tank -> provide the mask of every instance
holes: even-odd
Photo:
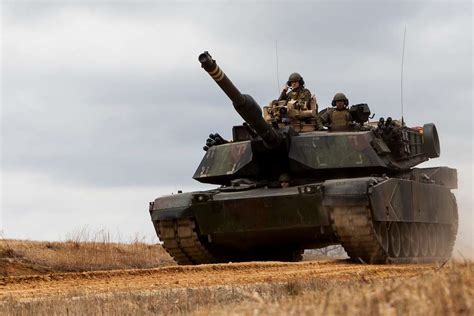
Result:
[[[430,123],[417,127],[408,127],[402,122],[388,118],[369,123],[370,109],[366,103],[350,106],[353,122],[348,130],[336,131],[325,129],[320,124],[316,101],[302,109],[289,103],[274,101],[262,109],[251,96],[241,93],[208,53],[204,52],[198,58],[201,65],[232,102],[234,108],[244,121],[243,125],[232,127],[232,140],[226,140],[218,134],[211,134],[204,147],[205,154],[193,177],[198,182],[217,185],[216,189],[167,195],[156,198],[148,207],[155,230],[166,251],[181,265],[260,260],[301,261],[303,251],[339,244],[344,248],[351,260],[370,264],[440,262],[450,258],[457,233],[458,219],[456,199],[451,190],[457,188],[457,170],[447,167],[415,168],[421,163],[440,155],[440,145],[435,125]]]

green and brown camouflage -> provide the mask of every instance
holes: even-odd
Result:
[[[278,100],[285,100],[287,101],[292,100],[296,100],[302,102],[307,102],[308,105],[311,100],[311,92],[307,89],[302,86],[299,87],[291,91],[287,94],[286,91],[282,91]]]
[[[335,94],[333,98],[332,102],[340,101],[344,101],[348,102],[348,98],[346,97],[344,93],[339,92]]]
[[[389,118],[373,124],[366,124],[371,111],[366,104],[352,106],[350,110],[356,118],[354,130],[345,132],[323,131],[296,132],[291,125],[282,127],[265,121],[259,106],[250,96],[242,95],[207,52],[199,56],[200,63],[232,101],[236,110],[246,122],[245,126],[234,126],[232,141],[219,143],[208,148],[193,177],[200,182],[221,185],[213,190],[181,193],[160,197],[150,203],[150,214],[157,233],[165,248],[179,264],[196,264],[218,262],[255,260],[299,260],[304,249],[318,248],[341,243],[352,260],[370,263],[445,261],[451,255],[458,224],[456,200],[451,190],[457,188],[457,170],[448,167],[414,168],[420,163],[439,156],[440,148],[436,127],[431,123],[419,128],[410,128]],[[291,179],[291,187],[281,187],[279,181],[283,173]]]
[[[289,75],[289,80],[288,78],[287,84],[290,85],[292,81],[293,82],[299,82],[303,80],[302,76],[298,73],[293,73]]]
[[[276,151],[270,161],[263,161],[259,157],[270,151],[265,149],[263,153],[257,148],[262,148],[260,139],[236,141],[222,145],[209,148],[195,173],[193,178],[204,183],[227,185],[234,179],[243,178],[250,178],[258,181],[268,179],[273,179],[279,176],[280,168],[276,170],[268,170],[267,165],[278,162],[280,166],[285,166],[293,177],[300,175],[306,181],[313,181],[310,179],[320,179],[322,175],[331,177],[330,173],[338,174],[342,173],[356,175],[361,175],[369,173],[386,174],[397,173],[415,166],[429,159],[428,155],[423,150],[423,135],[407,128],[404,132],[411,137],[412,142],[408,143],[407,152],[393,152],[376,130],[351,132],[335,132],[319,131],[303,133],[291,137],[283,144],[288,144],[284,152]]]

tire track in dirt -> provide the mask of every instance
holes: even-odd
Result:
[[[384,278],[406,278],[435,269],[435,265],[366,265],[350,263],[344,260],[336,261],[311,261],[294,263],[272,262],[259,262],[203,265],[195,266],[174,266],[152,269],[141,269],[85,272],[77,273],[54,273],[44,275],[0,278],[0,301],[7,298],[26,299],[71,295],[75,293],[90,294],[130,291],[157,290],[177,288],[206,287],[218,285],[242,285],[260,283],[279,283],[284,282],[317,280],[326,281],[365,281]]]

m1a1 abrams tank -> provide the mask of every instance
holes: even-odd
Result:
[[[340,243],[353,261],[369,263],[403,263],[443,261],[450,257],[457,232],[458,220],[456,200],[451,190],[457,187],[457,170],[446,167],[426,168],[413,168],[418,164],[439,156],[440,150],[437,132],[434,124],[426,124],[421,128],[410,128],[388,118],[373,124],[367,124],[371,109],[364,103],[350,108],[355,125],[349,130],[343,131],[320,130],[314,116],[302,115],[302,121],[291,124],[270,116],[263,119],[261,107],[249,96],[241,93],[206,51],[198,57],[202,66],[231,100],[235,109],[245,121],[244,126],[233,126],[233,141],[227,141],[218,135],[211,135],[205,147],[206,152],[193,178],[203,183],[221,185],[213,190],[182,193],[159,197],[150,203],[151,220],[166,251],[180,264],[197,264],[234,261],[261,260],[299,260],[304,249],[312,249]],[[282,174],[289,185],[279,185]],[[286,115],[279,104],[278,115]],[[293,107],[294,118],[298,118],[298,110]]]

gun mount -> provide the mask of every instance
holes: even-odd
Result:
[[[349,111],[354,122],[358,123],[358,124],[362,125],[367,122],[368,122],[369,118],[374,118],[372,117],[374,116],[370,117],[371,112],[369,106],[366,104],[355,104],[357,105],[352,105],[349,110]]]

